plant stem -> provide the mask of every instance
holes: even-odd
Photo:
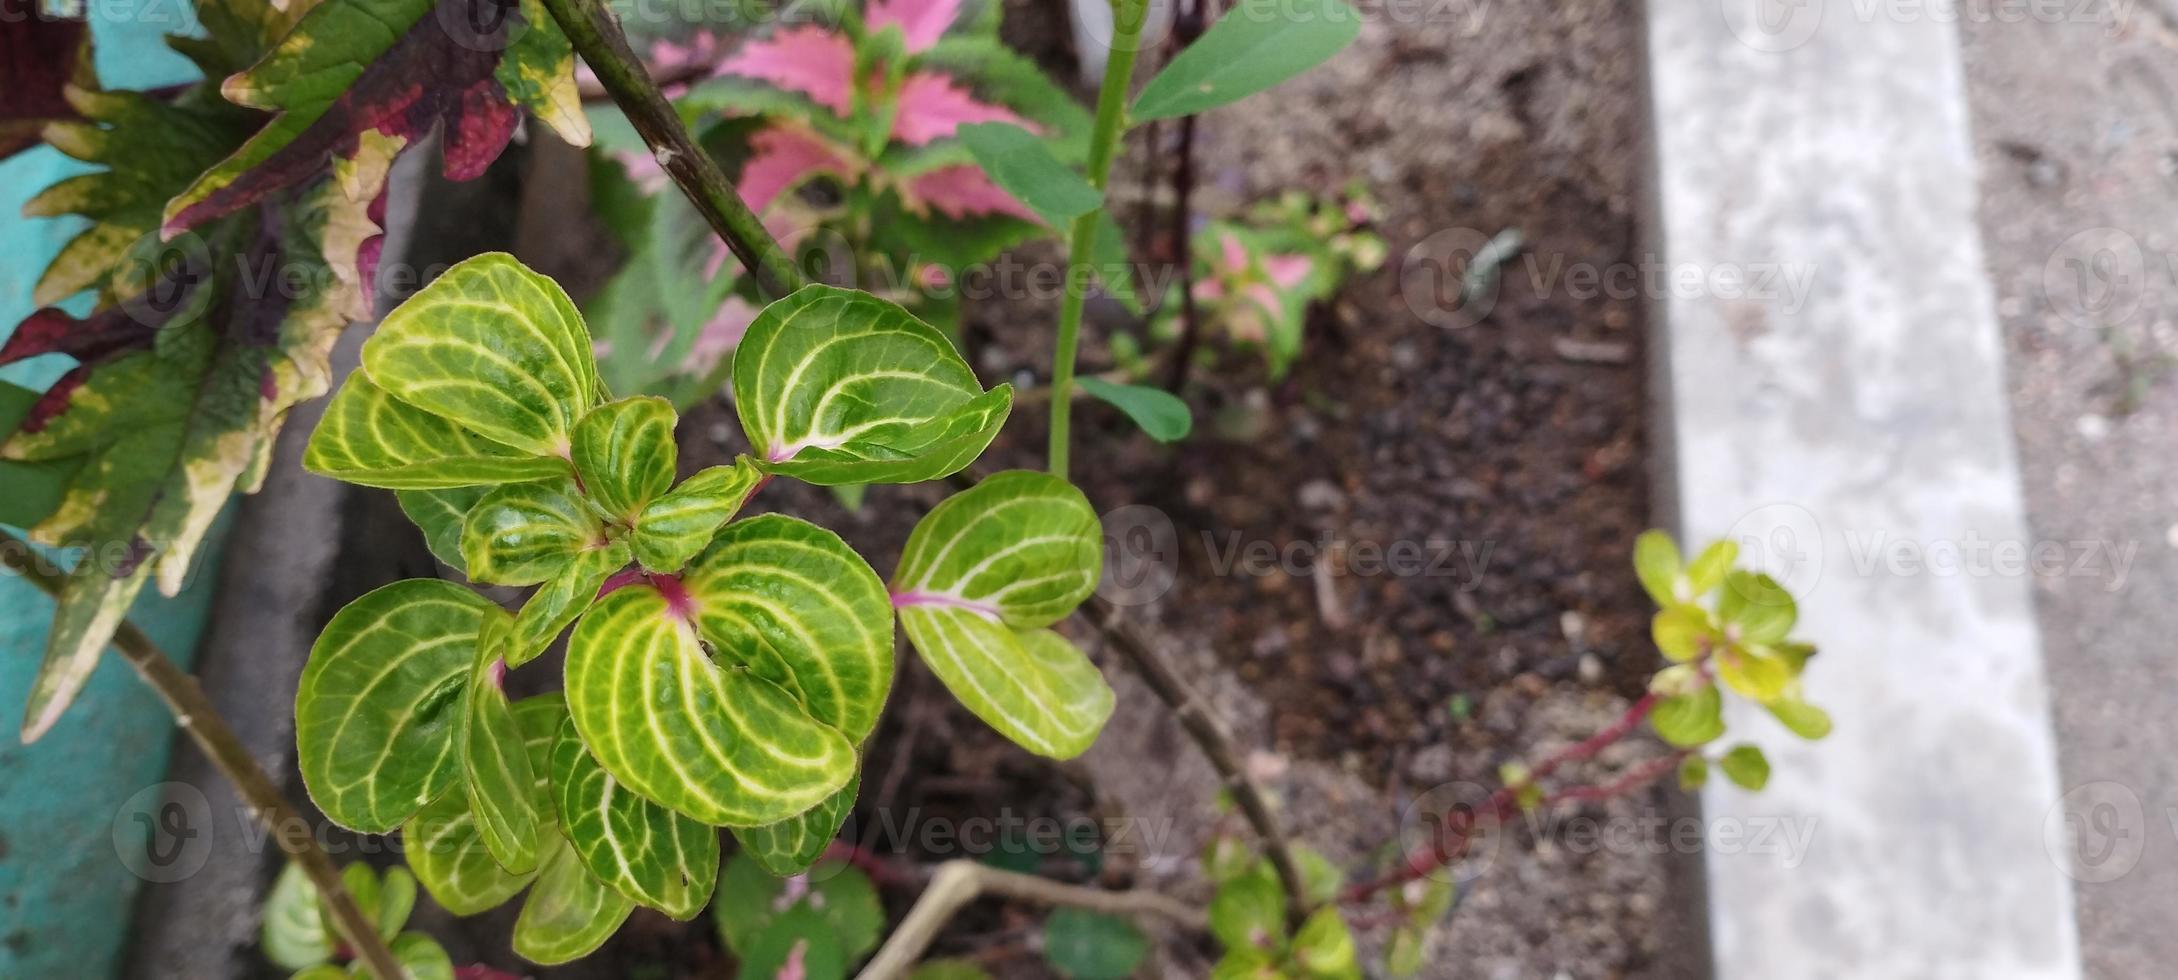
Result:
[[[1185,385],[1200,338],[1200,312],[1194,293],[1193,247],[1190,240],[1191,194],[1195,178],[1193,161],[1196,123],[1196,115],[1182,117],[1179,128],[1178,160],[1174,180],[1176,200],[1172,232],[1178,254],[1181,316],[1181,334],[1172,361],[1168,366],[1164,389],[1178,395]]]
[[[804,284],[804,277],[741,198],[737,189],[711,157],[694,143],[678,115],[642,66],[612,11],[598,0],[543,0],[544,5],[616,104],[624,112],[660,164],[769,296],[781,298]]]
[[[986,893],[1029,902],[1084,909],[1114,915],[1154,915],[1198,931],[1208,927],[1205,911],[1150,890],[1115,891],[1067,884],[1040,877],[999,870],[970,860],[951,860],[938,866],[927,888],[866,967],[858,975],[858,980],[892,980],[907,974],[954,914],[964,905]]]
[[[1069,240],[1069,255],[1053,365],[1049,447],[1049,470],[1064,479],[1069,469],[1071,398],[1091,252],[1102,208],[1074,218]],[[1113,39],[1099,93],[1087,164],[1089,183],[1099,191],[1106,191],[1111,164],[1124,128],[1125,105],[1150,0],[1115,0],[1113,12]]]
[[[1249,777],[1229,733],[1187,683],[1107,601],[1094,595],[1084,607],[1084,617],[1106,637],[1172,712],[1221,777],[1224,787],[1259,838],[1266,859],[1270,862],[1287,895],[1289,924],[1297,927],[1308,913],[1305,884],[1287,839],[1260,787]]]
[[[314,834],[293,832],[309,825],[290,805],[201,689],[195,678],[177,667],[136,625],[124,620],[114,634],[112,646],[169,708],[177,723],[236,788],[254,816],[284,853],[301,865],[331,911],[338,934],[382,980],[396,980],[404,975],[398,962],[377,931],[372,918],[364,915],[343,885],[338,871],[319,847]],[[0,532],[0,563],[55,598],[59,597],[64,577],[43,565],[26,542],[6,532]]]
[[[1486,821],[1499,824],[1520,811],[1518,790],[1524,785],[1531,785],[1568,763],[1585,760],[1634,731],[1661,700],[1655,692],[1647,692],[1609,726],[1536,764],[1525,783],[1502,786],[1474,809],[1457,809],[1444,817],[1433,844],[1410,853],[1397,871],[1347,888],[1338,896],[1341,904],[1359,904],[1388,889],[1411,882],[1452,863],[1464,854],[1473,832]],[[1690,750],[1681,750],[1645,765],[1614,782],[1598,787],[1576,787],[1546,796],[1541,804],[1547,806],[1569,801],[1607,799],[1644,787],[1662,775],[1675,770]]]

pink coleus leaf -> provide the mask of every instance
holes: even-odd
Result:
[[[911,179],[904,189],[904,201],[911,211],[927,215],[931,208],[955,220],[983,214],[1007,215],[1034,222],[1041,220],[1033,211],[993,183],[981,168],[972,164],[959,164],[935,169]]]
[[[688,352],[682,373],[698,377],[706,377],[716,368],[724,357],[736,348],[760,311],[756,306],[738,296],[729,296],[702,328]]]
[[[929,72],[916,72],[908,75],[902,83],[893,134],[898,140],[917,146],[953,136],[960,125],[986,122],[1009,122],[1040,134],[1039,129],[1006,107],[977,100],[973,94],[946,76]]]
[[[958,16],[962,0],[872,0],[865,13],[866,24],[873,32],[889,25],[900,25],[905,36],[907,52],[915,55],[933,46]]]
[[[847,174],[853,167],[843,156],[813,135],[801,130],[782,126],[777,126],[757,132],[751,139],[751,156],[743,167],[739,188],[742,198],[752,211],[763,212],[779,195],[819,173]]]
[[[1272,284],[1281,289],[1292,289],[1307,278],[1314,266],[1313,260],[1304,255],[1276,254],[1263,258],[1264,269]]]
[[[850,39],[820,26],[809,25],[782,30],[767,38],[750,41],[718,68],[721,74],[739,75],[765,81],[780,88],[801,93],[843,117],[851,112],[854,53]]]

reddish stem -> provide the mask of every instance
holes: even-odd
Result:
[[[1580,742],[1545,759],[1534,767],[1530,779],[1538,780],[1547,776],[1566,763],[1587,760],[1636,729],[1662,699],[1656,691],[1648,691],[1631,705],[1617,721]]]
[[[1444,817],[1431,844],[1410,852],[1397,871],[1347,888],[1339,895],[1341,904],[1359,904],[1384,891],[1421,878],[1453,862],[1465,853],[1474,831],[1485,819],[1500,823],[1519,811],[1517,785],[1501,786],[1476,809],[1456,809]],[[1652,690],[1635,701],[1619,719],[1582,741],[1546,758],[1532,769],[1526,784],[1532,784],[1570,762],[1585,761],[1635,730],[1662,699]],[[1546,804],[1564,799],[1609,798],[1592,794],[1608,789],[1613,796],[1630,791],[1675,768],[1687,752],[1681,751],[1655,763],[1647,764],[1615,782],[1601,787],[1577,787],[1545,799]],[[1659,772],[1649,772],[1660,763],[1669,763]]]
[[[1609,782],[1597,785],[1584,785],[1567,788],[1545,798],[1544,806],[1568,802],[1597,802],[1619,797],[1643,788],[1662,776],[1675,772],[1683,761],[1692,753],[1692,749],[1682,749],[1644,764]]]

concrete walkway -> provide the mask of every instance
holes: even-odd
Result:
[[[1659,307],[1661,411],[1673,444],[1678,524],[1697,541],[1730,534],[1802,598],[1803,631],[1823,647],[1807,674],[1809,697],[1833,711],[1837,732],[1820,744],[1800,743],[1755,711],[1732,715],[1732,737],[1763,744],[1776,770],[1763,794],[1716,785],[1705,793],[1710,920],[1721,978],[2068,978],[2080,975],[2070,878],[2044,847],[2044,827],[2059,798],[2057,755],[2025,562],[2032,559],[2006,397],[2003,350],[1977,222],[1977,186],[1956,23],[1919,5],[1868,0],[1653,0],[1648,7],[1659,168],[1661,259],[1700,271],[1702,288],[1678,290]],[[1806,833],[1805,853],[1779,842]]]

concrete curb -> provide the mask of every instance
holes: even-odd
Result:
[[[1711,929],[1718,977],[2078,977],[2079,953],[2063,850],[2044,847],[2059,785],[2038,634],[2025,575],[1975,565],[2027,542],[1998,333],[1976,222],[1977,190],[1955,24],[1885,3],[1815,0],[1795,5],[1725,0],[1647,5],[1659,185],[1655,220],[1666,266],[1692,270],[1659,300],[1659,369],[1679,526],[1695,542],[1728,535],[1802,597],[1802,629],[1824,648],[1808,672],[1810,698],[1832,710],[1837,730],[1825,743],[1800,743],[1756,711],[1732,715],[1732,737],[1762,744],[1777,773],[1761,795],[1718,786],[1704,794]]]

